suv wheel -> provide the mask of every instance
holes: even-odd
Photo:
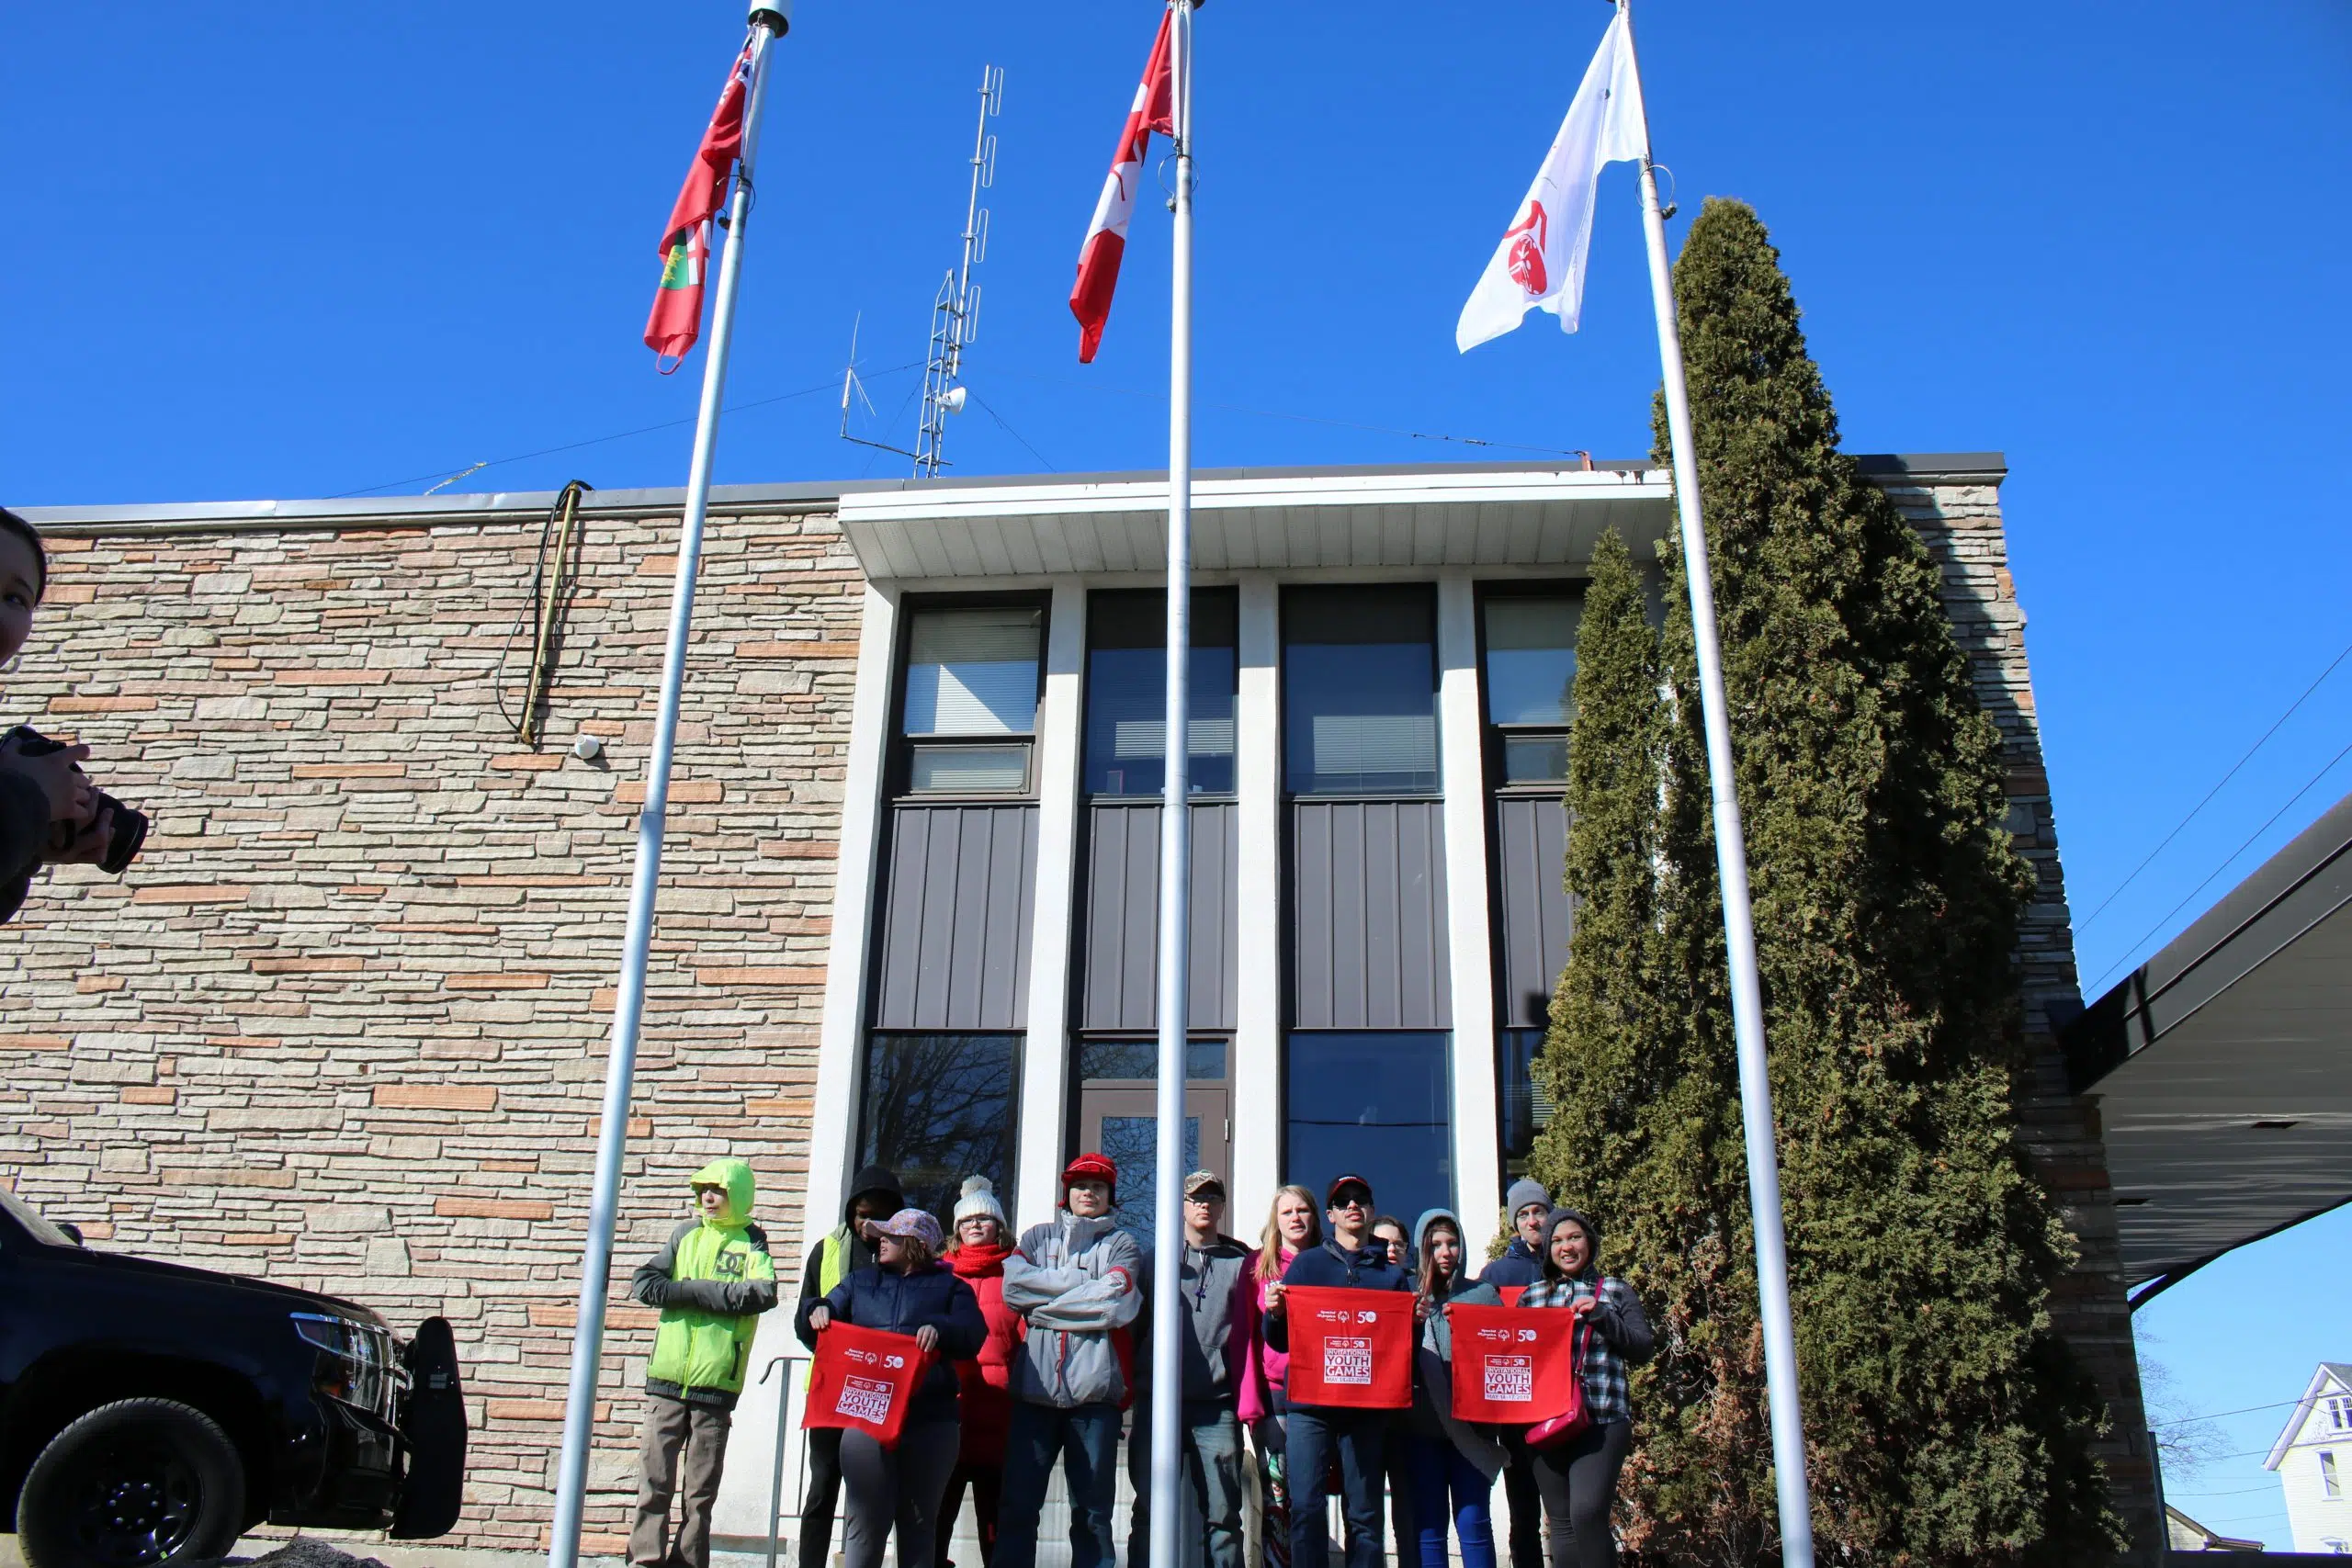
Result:
[[[30,1568],[155,1568],[219,1559],[235,1543],[246,1502],[243,1468],[235,1448],[219,1425],[193,1406],[164,1399],[141,1398],[106,1404],[76,1419],[48,1443],[27,1473],[17,1506],[20,1546]]]

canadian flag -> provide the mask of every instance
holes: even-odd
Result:
[[[1599,175],[1609,162],[1641,158],[1648,151],[1645,119],[1627,23],[1622,11],[1613,18],[1524,201],[1506,231],[1457,322],[1457,348],[1462,351],[1518,328],[1526,310],[1538,308],[1556,315],[1565,333],[1577,330]]]
[[[1080,254],[1070,307],[1081,328],[1079,360],[1090,364],[1095,355],[1111,309],[1150,132],[1173,135],[1171,37],[1173,8],[1163,17]]]

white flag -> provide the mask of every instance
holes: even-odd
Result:
[[[1627,24],[1622,10],[1613,18],[1586,73],[1534,183],[1465,305],[1457,324],[1456,342],[1461,352],[1517,328],[1529,308],[1539,308],[1557,315],[1565,333],[1577,329],[1599,174],[1605,163],[1643,157],[1648,145],[1645,120]]]

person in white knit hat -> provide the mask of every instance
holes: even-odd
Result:
[[[944,1259],[978,1295],[989,1334],[978,1356],[956,1364],[962,1385],[963,1420],[961,1449],[942,1505],[933,1568],[954,1568],[948,1551],[967,1486],[972,1494],[976,1529],[984,1568],[993,1561],[1006,1436],[1012,1413],[1011,1370],[1026,1325],[1003,1304],[1002,1264],[1012,1248],[1006,1214],[989,1178],[976,1174],[967,1179],[954,1212],[954,1239]]]

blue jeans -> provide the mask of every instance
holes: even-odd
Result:
[[[1492,1533],[1489,1500],[1491,1483],[1448,1438],[1416,1433],[1406,1438],[1407,1455],[1414,1487],[1419,1561],[1423,1568],[1448,1568],[1447,1519],[1452,1517],[1464,1568],[1496,1568],[1497,1555]]]
[[[1393,1412],[1291,1404],[1287,1417],[1286,1448],[1292,1505],[1291,1529],[1292,1568],[1330,1568],[1325,1502],[1329,1495],[1328,1472],[1335,1453],[1340,1468],[1346,1568],[1383,1568],[1382,1511],[1384,1441]]]
[[[1182,1406],[1180,1428],[1183,1456],[1182,1477],[1199,1506],[1204,1529],[1204,1560],[1208,1568],[1242,1568],[1244,1559],[1242,1447],[1235,1404],[1229,1402],[1187,1400]],[[1128,1554],[1129,1568],[1148,1563],[1150,1531],[1150,1407],[1139,1401],[1128,1441],[1128,1468],[1134,1488]]]
[[[1016,1400],[1008,1430],[993,1568],[1034,1568],[1042,1508],[1057,1456],[1063,1460],[1069,1500],[1072,1568],[1104,1568],[1115,1560],[1111,1521],[1115,1495],[1121,1414],[1115,1404],[1101,1403],[1063,1409]]]

